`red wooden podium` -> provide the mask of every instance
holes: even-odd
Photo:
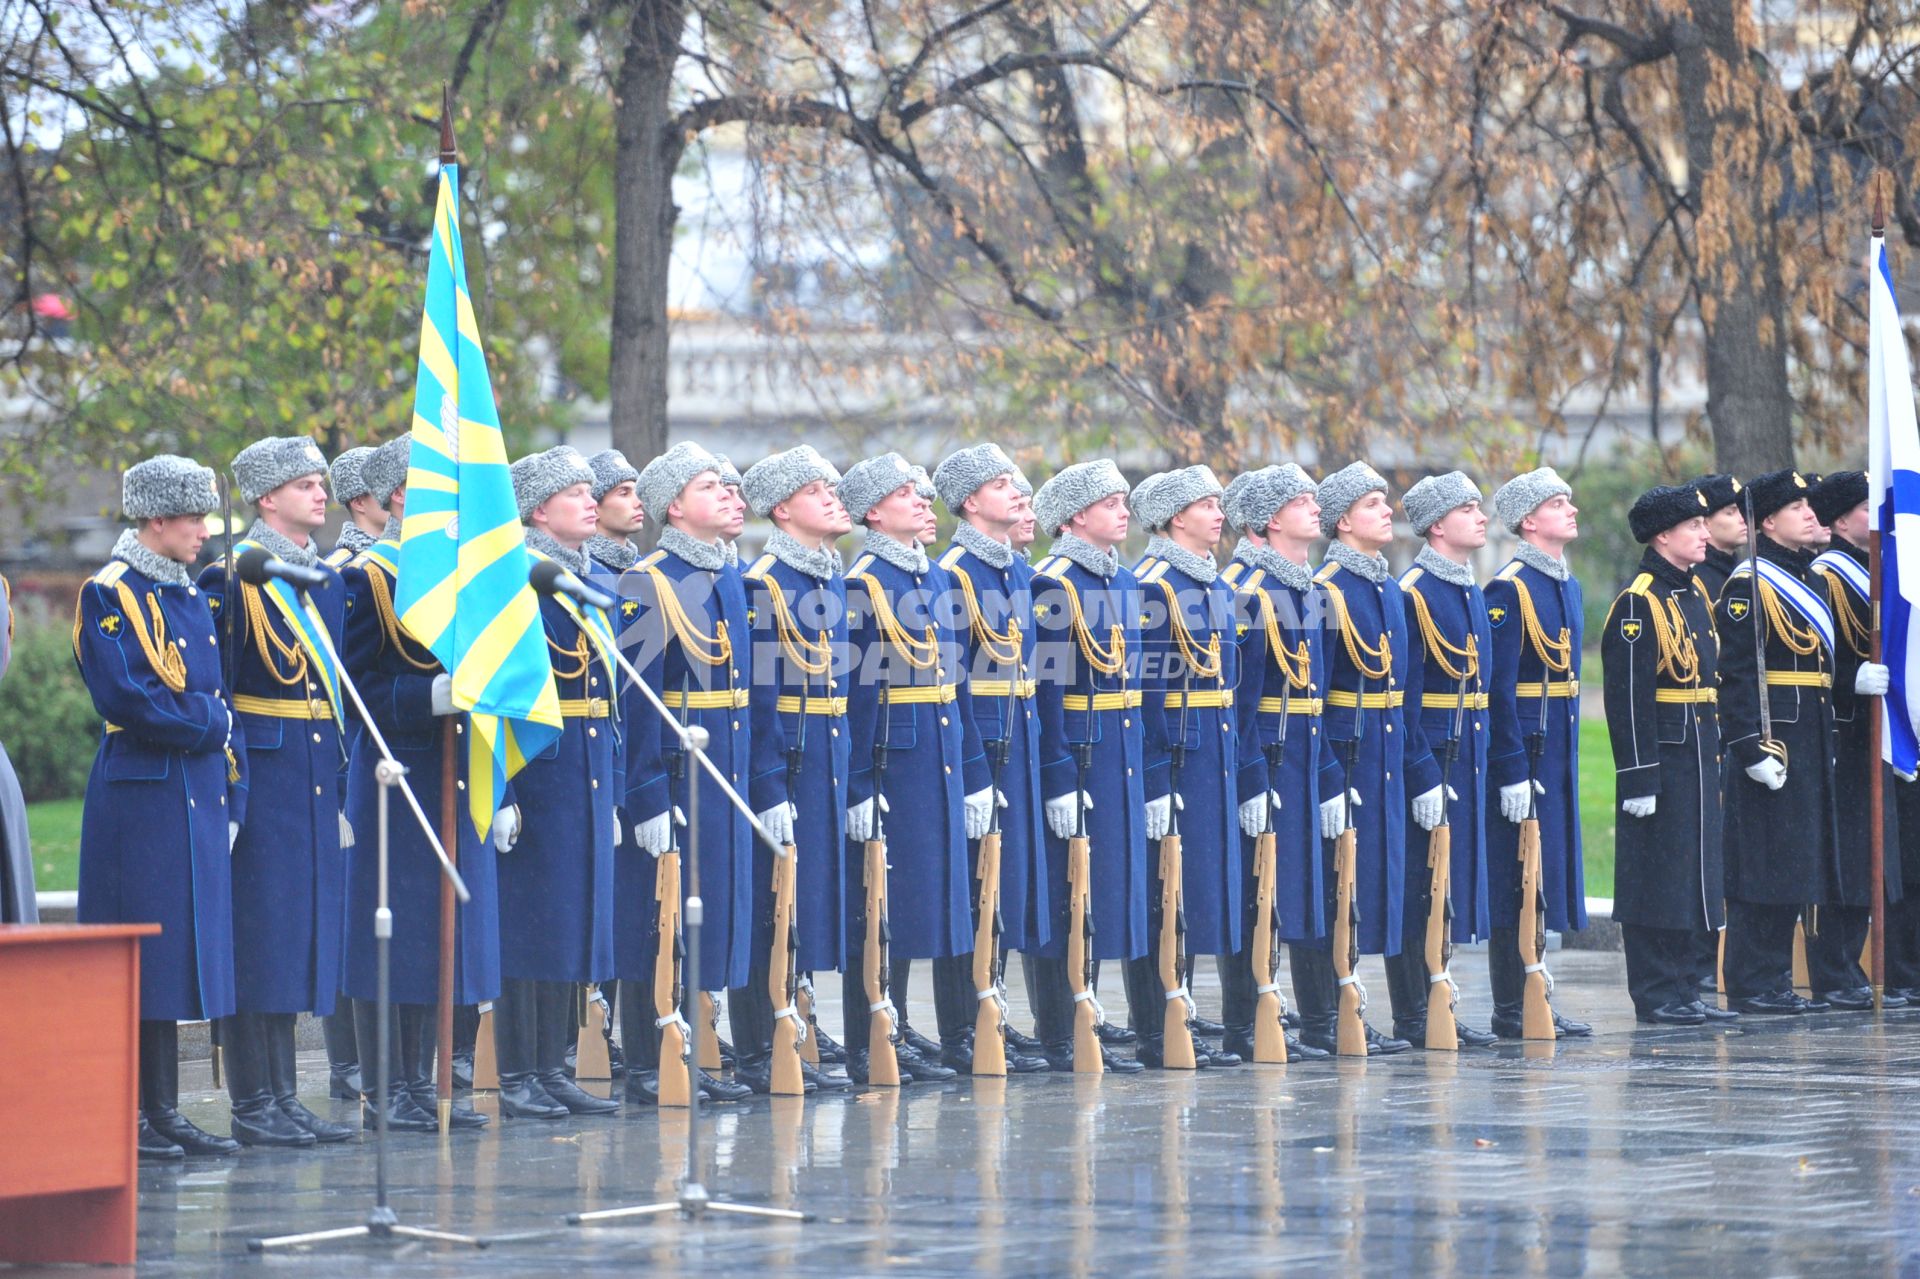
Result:
[[[0,1035],[0,1077],[12,1082],[0,1094],[0,1263],[133,1263],[136,1249],[136,1121],[138,1068],[139,938],[161,931],[158,924],[126,925],[0,925],[0,1010],[4,1010],[5,1032]],[[76,1097],[92,1103],[82,1110],[68,1108]]]

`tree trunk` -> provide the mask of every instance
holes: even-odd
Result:
[[[615,252],[610,347],[610,423],[612,443],[640,467],[667,448],[668,302],[669,268],[678,209],[672,198],[672,178],[684,146],[671,127],[670,93],[686,15],[685,0],[634,0],[616,90]],[[649,511],[649,524],[659,517]]]
[[[1794,465],[1793,402],[1788,373],[1788,323],[1773,213],[1765,196],[1764,168],[1779,162],[1776,146],[1763,136],[1752,160],[1725,175],[1728,198],[1742,206],[1728,211],[1729,244],[1716,260],[1700,262],[1708,401],[1719,470],[1748,476]],[[1734,5],[1745,0],[1691,0],[1692,21],[1676,22],[1673,37],[1693,199],[1701,202],[1713,171],[1731,166],[1726,140],[1768,130],[1753,101],[1760,88],[1736,33]],[[1716,73],[1733,81],[1731,93],[1716,94],[1712,82]]]

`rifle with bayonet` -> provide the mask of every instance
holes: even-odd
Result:
[[[1539,767],[1545,750],[1551,672],[1542,661],[1538,719],[1536,729],[1526,739],[1528,812],[1520,830],[1518,849],[1521,872],[1518,942],[1524,973],[1522,1020],[1523,1039],[1551,1041],[1557,1037],[1549,1000],[1551,985],[1545,966],[1545,906],[1539,809]]]
[[[890,683],[881,684],[877,707],[881,718],[873,749],[873,806],[871,836],[864,844],[864,923],[863,980],[870,1010],[868,1054],[870,1083],[877,1086],[900,1086],[900,1076],[895,1046],[896,1032],[894,1008],[890,998],[890,930],[887,915],[887,854],[884,821],[885,814],[884,781],[890,744],[891,715]]]
[[[1190,716],[1191,664],[1182,656],[1183,675],[1178,726],[1170,751],[1168,830],[1159,843],[1159,880],[1158,970],[1165,997],[1163,1017],[1163,1064],[1167,1069],[1194,1069],[1197,1065],[1189,1022],[1192,1006],[1185,988],[1184,946],[1186,934],[1183,894],[1183,851],[1180,830],[1181,784],[1186,752],[1186,734]],[[1170,614],[1175,605],[1169,595],[1170,625],[1180,625],[1179,618]]]
[[[683,987],[683,965],[686,955],[682,919],[681,851],[678,845],[678,824],[673,820],[672,807],[682,780],[687,778],[688,751],[683,742],[668,752],[669,770],[668,827],[673,844],[654,861],[657,947],[652,988],[659,1038],[658,1105],[672,1107],[691,1106],[688,1071],[682,1067],[688,1054],[688,1030],[681,1011],[685,993]]]
[[[974,1076],[1005,1076],[1005,1004],[1000,949],[1004,926],[1001,910],[1002,837],[1000,799],[1003,772],[1009,757],[1014,723],[1017,670],[1010,670],[1001,736],[987,744],[990,771],[991,803],[989,828],[979,841],[977,873],[978,878],[972,971],[977,1003],[972,1069]]]
[[[1334,859],[1335,891],[1335,913],[1332,944],[1332,956],[1337,985],[1336,1052],[1342,1056],[1367,1056],[1367,1044],[1364,1021],[1365,995],[1357,974],[1360,918],[1356,897],[1357,853],[1356,811],[1351,799],[1364,722],[1365,678],[1361,676],[1356,694],[1353,735],[1340,745],[1345,770],[1342,782],[1346,821],[1343,829],[1336,839]]]
[[[801,1096],[805,1090],[799,1044],[808,1029],[798,1016],[798,945],[795,911],[797,880],[797,826],[799,783],[802,774],[812,679],[803,672],[801,705],[794,742],[787,748],[786,765],[787,794],[796,838],[785,844],[774,860],[772,889],[773,913],[768,993],[776,1010],[773,1030],[770,1092],[774,1095]]]
[[[1262,747],[1268,767],[1268,790],[1265,797],[1270,806],[1267,828],[1255,841],[1255,911],[1251,950],[1252,968],[1257,990],[1254,1017],[1254,1062],[1285,1064],[1288,1060],[1284,1024],[1284,1005],[1279,992],[1280,920],[1277,907],[1277,822],[1280,811],[1279,787],[1290,724],[1293,677],[1283,652],[1274,656],[1282,672],[1280,720],[1274,741]],[[1300,658],[1310,668],[1310,651],[1303,643]]]
[[[1441,820],[1430,833],[1428,855],[1430,881],[1424,952],[1430,987],[1425,1047],[1431,1050],[1458,1051],[1459,1037],[1455,1011],[1459,992],[1449,970],[1454,948],[1451,932],[1453,911],[1450,894],[1451,827],[1449,798],[1451,773],[1458,756],[1464,727],[1469,669],[1464,662],[1457,687],[1452,728],[1443,748],[1441,775]],[[1445,998],[1436,1002],[1431,995],[1437,990]]]
[[[1104,1062],[1097,1032],[1099,1016],[1092,986],[1096,964],[1093,945],[1094,923],[1092,911],[1090,842],[1086,816],[1093,741],[1075,741],[1071,747],[1076,766],[1076,833],[1069,839],[1067,872],[1068,906],[1067,967],[1074,1006],[1074,1073],[1104,1073]],[[1089,695],[1089,732],[1093,697]]]

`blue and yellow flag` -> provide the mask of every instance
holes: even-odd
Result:
[[[528,583],[529,563],[489,376],[465,276],[458,212],[457,165],[441,166],[422,326],[395,605],[404,630],[431,650],[451,676],[453,702],[472,713],[468,792],[474,824],[485,837],[508,780],[561,733],[562,720],[536,597]]]

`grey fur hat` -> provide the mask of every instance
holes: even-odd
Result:
[[[1230,529],[1244,529],[1248,527],[1240,508],[1244,496],[1254,481],[1257,471],[1246,471],[1235,476],[1224,487],[1221,500],[1227,524]]]
[[[122,510],[132,520],[209,514],[219,507],[220,499],[214,471],[187,458],[170,454],[163,454],[138,462],[124,473]]]
[[[1387,492],[1388,486],[1386,479],[1364,461],[1356,461],[1325,477],[1318,486],[1317,495],[1321,507],[1320,524],[1323,537],[1334,538],[1339,521],[1360,498],[1373,491]]]
[[[376,448],[372,456],[362,464],[362,478],[370,495],[383,507],[389,506],[394,491],[406,484],[410,461],[410,437],[403,435]]]
[[[714,458],[717,464],[716,469],[723,485],[739,488],[743,483],[743,476],[726,455],[715,454]]]
[[[697,444],[683,441],[672,446],[667,452],[652,460],[641,471],[637,482],[637,491],[647,518],[657,527],[665,527],[667,510],[693,478],[706,471],[721,472],[720,460]]]
[[[937,489],[930,475],[923,466],[914,463],[910,468],[914,481],[916,493],[924,500],[930,503],[938,497]]]
[[[1289,462],[1266,467],[1242,477],[1247,482],[1235,504],[1238,527],[1251,533],[1263,533],[1277,511],[1303,493],[1317,493],[1320,485],[1297,463]]]
[[[510,471],[520,521],[527,521],[535,509],[555,495],[576,484],[595,485],[596,475],[583,456],[571,446],[562,445],[515,460]]]
[[[335,459],[329,471],[329,481],[334,501],[344,506],[360,497],[370,495],[363,476],[364,463],[377,451],[371,446],[359,446],[345,451]]]
[[[593,495],[596,502],[603,500],[607,493],[622,483],[633,482],[637,484],[639,473],[629,462],[622,451],[610,448],[598,452],[585,460],[593,473]]]
[[[1553,497],[1571,495],[1571,489],[1552,467],[1542,467],[1518,475],[1501,486],[1492,497],[1497,516],[1509,531],[1517,534],[1524,519]]]
[[[858,527],[876,504],[903,485],[913,483],[918,488],[913,466],[896,451],[864,459],[848,468],[837,488],[837,492],[853,523]]]
[[[1031,498],[1034,494],[1034,488],[1023,472],[1016,470],[1014,474],[1014,486],[1021,495]]]
[[[1173,518],[1195,502],[1211,497],[1222,497],[1224,490],[1213,471],[1205,465],[1194,465],[1153,476],[1154,482],[1144,481],[1134,489],[1130,503],[1133,513],[1151,530],[1165,529]]]
[[[235,456],[231,468],[243,500],[254,503],[281,485],[307,475],[328,473],[326,461],[317,444],[306,436],[267,437],[249,445]]]
[[[1483,496],[1473,481],[1463,472],[1456,470],[1444,474],[1424,477],[1403,493],[1402,506],[1416,535],[1424,536],[1432,525],[1451,512],[1471,503],[1484,501]]]
[[[1126,495],[1131,490],[1115,462],[1109,458],[1068,465],[1041,485],[1034,499],[1037,533],[1051,538],[1075,515],[1097,502],[1116,493]]]
[[[838,486],[843,479],[837,468],[811,445],[801,445],[764,459],[748,468],[743,477],[742,493],[757,517],[765,518],[777,506],[814,481],[823,479],[831,486]]]
[[[998,444],[986,443],[956,451],[940,462],[933,472],[932,480],[941,500],[954,514],[959,514],[964,501],[990,481],[1002,475],[1013,476],[1017,484],[1022,477],[1017,466]]]

